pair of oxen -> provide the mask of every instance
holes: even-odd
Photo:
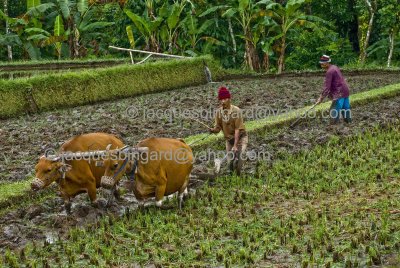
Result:
[[[183,140],[166,138],[149,138],[140,142],[134,147],[125,146],[123,142],[115,136],[104,133],[90,133],[75,137],[64,143],[57,155],[42,155],[35,167],[35,178],[30,185],[33,190],[38,190],[46,188],[54,182],[58,184],[61,195],[64,199],[66,211],[71,213],[71,198],[80,193],[87,192],[92,203],[97,205],[96,189],[101,186],[112,190],[115,197],[119,198],[117,186],[122,177],[126,175],[132,179],[132,189],[138,202],[155,196],[156,206],[161,206],[164,196],[179,192],[179,208],[181,209],[184,195],[187,191],[189,176],[193,166],[193,154],[191,149]]]

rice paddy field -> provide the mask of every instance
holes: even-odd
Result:
[[[400,77],[398,73],[372,72],[367,74],[356,74],[346,77],[353,97],[358,100],[352,108],[353,123],[330,126],[329,119],[318,112],[314,118],[306,118],[293,128],[288,128],[290,120],[262,127],[270,120],[289,111],[303,111],[305,107],[313,104],[320,93],[324,78],[321,74],[288,77],[236,79],[113,101],[12,118],[0,121],[0,217],[0,266],[5,267],[400,267],[400,134]],[[193,175],[182,212],[177,209],[176,198],[167,199],[163,209],[152,206],[138,209],[137,201],[131,193],[123,190],[123,198],[106,207],[92,207],[86,193],[74,198],[71,216],[65,213],[56,185],[38,193],[28,190],[38,157],[50,148],[57,148],[72,136],[90,132],[104,132],[113,134],[132,145],[147,137],[188,138],[206,132],[202,125],[184,116],[184,112],[195,113],[204,124],[213,125],[212,112],[217,106],[217,88],[223,85],[231,89],[234,104],[245,110],[246,122],[253,127],[249,135],[249,151],[265,156],[245,163],[243,176],[229,176],[224,168],[222,175],[203,178]],[[224,141],[218,138],[192,145],[195,154],[207,150],[224,150]],[[196,159],[194,173],[206,173],[213,164],[213,159]],[[107,198],[106,190],[97,189],[102,199]],[[390,95],[384,93],[387,86],[393,88]],[[379,97],[368,97],[372,91]]]

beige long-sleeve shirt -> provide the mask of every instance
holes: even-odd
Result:
[[[231,105],[230,109],[225,109],[220,108],[216,111],[215,120],[215,128],[216,132],[223,131],[226,140],[230,140],[234,138],[235,130],[238,129],[240,130],[240,134],[241,136],[246,133],[243,117],[242,111],[237,106]]]

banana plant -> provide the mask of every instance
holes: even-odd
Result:
[[[181,19],[181,15],[185,8],[187,4],[191,5],[192,9],[194,9],[194,5],[188,0],[183,0],[181,1],[175,1],[171,6],[168,2],[164,2],[163,6],[159,9],[159,15],[165,20],[163,25],[161,28],[160,33],[162,40],[168,42],[168,52],[173,53],[173,47],[177,47],[176,42],[179,34],[178,30],[182,27],[183,23],[183,19]]]
[[[380,51],[385,51],[387,54],[387,67],[389,68],[391,65],[392,58],[398,51],[398,41],[395,40],[399,37],[400,29],[400,6],[397,0],[386,0],[383,5],[378,12],[379,16],[378,23],[385,27],[382,33],[384,39],[379,40],[376,44],[371,45],[371,47],[367,49],[368,55],[373,54]]]
[[[10,34],[0,35],[0,45],[3,46],[21,46],[22,44],[22,42],[18,35],[16,34],[8,33]]]
[[[184,47],[190,46],[190,50],[185,50],[186,53],[191,55],[192,56],[196,56],[196,47],[198,43],[202,40],[205,40],[209,42],[214,41],[214,42],[218,42],[219,41],[214,38],[204,35],[205,31],[214,23],[212,20],[206,20],[202,23],[200,24],[199,20],[194,16],[193,16],[191,11],[190,11],[182,22],[183,24],[183,28],[188,38]]]
[[[145,50],[148,50],[156,52],[159,51],[159,47],[160,47],[158,39],[158,29],[162,22],[162,18],[157,18],[155,17],[151,18],[148,16],[140,16],[128,9],[124,9],[125,14],[130,18],[136,27],[136,28],[140,33],[145,42]],[[130,34],[128,33],[128,39]],[[129,39],[132,40],[134,39]]]
[[[271,0],[264,0],[260,3],[266,4],[266,10],[268,10],[268,14],[279,26],[279,30],[276,34],[275,38],[279,40],[279,44],[278,51],[279,55],[278,62],[278,74],[282,73],[284,69],[285,57],[285,53],[288,41],[287,39],[290,31],[295,27],[308,27],[318,31],[320,30],[318,26],[314,22],[318,22],[321,24],[327,24],[325,21],[315,16],[309,16],[304,14],[300,9],[304,4],[310,0],[288,0],[285,6],[281,4]]]
[[[235,0],[229,2],[225,5],[217,6],[210,8],[200,15],[201,17],[214,12],[218,10],[223,10],[222,18],[226,18],[229,20],[233,20],[241,26],[242,33],[237,35],[245,41],[245,61],[247,66],[252,70],[260,70],[260,60],[257,51],[257,46],[260,39],[260,28],[257,24],[265,14],[262,8],[262,1],[254,2],[250,0]]]
[[[194,8],[193,4],[188,0],[175,1],[172,5],[167,2],[164,2],[161,7],[156,7],[154,0],[147,0],[144,2],[145,6],[145,12],[140,15],[135,13],[129,9],[124,9],[125,14],[130,18],[134,25],[136,30],[140,33],[140,37],[136,40],[143,39],[145,43],[145,50],[155,51],[166,50],[171,53],[174,47],[177,48],[178,37],[181,37],[179,31],[183,24],[183,20],[181,16],[188,3]],[[133,40],[130,36],[130,32],[127,32],[129,40]]]
[[[102,35],[100,30],[113,24],[112,22],[93,22],[94,14],[92,9],[93,5],[89,6],[88,0],[79,0],[75,1],[69,0],[52,0],[52,2],[42,4],[37,0],[27,0],[32,2],[27,5],[32,7],[27,12],[24,17],[24,18],[34,22],[35,28],[28,31],[29,32],[36,33],[40,27],[35,22],[39,18],[47,22],[52,26],[54,35],[51,35],[48,31],[37,34],[30,38],[30,40],[35,40],[41,46],[54,45],[59,59],[61,56],[61,48],[63,42],[68,41],[70,57],[75,58],[80,57],[80,49],[85,50],[85,47],[92,39]]]
[[[79,46],[85,50],[90,44],[90,43],[100,39],[106,37],[102,30],[110,26],[114,25],[114,22],[98,21],[94,21],[95,15],[97,11],[95,8],[91,8],[87,6],[82,10],[78,12],[81,16],[75,19],[76,25],[76,31],[78,32],[75,37],[80,37],[76,40],[78,40]]]
[[[28,10],[41,4],[41,0],[28,0],[26,1],[27,5],[27,10]]]
[[[61,36],[65,36],[65,33],[63,21],[61,15],[58,15],[55,20],[54,27],[54,36],[61,37]],[[61,55],[62,43],[60,42],[55,42],[55,47],[57,54],[58,59],[61,59]]]
[[[277,32],[279,32],[279,25],[273,20],[268,17],[265,17],[262,23],[260,23],[261,27],[261,48],[264,54],[263,59],[263,68],[264,68],[266,72],[268,72],[270,68],[270,62],[271,56],[273,56],[274,55],[273,50],[273,44],[282,36],[280,35],[276,35]]]
[[[19,18],[12,18],[4,14],[0,9],[0,20],[6,21],[10,28],[11,32],[7,34],[1,38],[1,42],[6,44],[10,46],[15,45],[22,47],[31,59],[40,59],[40,50],[35,46],[34,41],[28,40],[29,34],[24,30],[29,27],[29,21],[26,16]]]
[[[133,32],[132,27],[133,26],[129,25],[127,26],[126,27],[126,31],[130,45],[130,46],[132,49],[135,48],[135,40]]]

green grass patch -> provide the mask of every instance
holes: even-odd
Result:
[[[55,187],[50,187],[46,189],[39,192],[35,192],[30,189],[31,178],[26,180],[18,182],[10,183],[4,183],[0,184],[0,216],[16,208],[35,203],[48,198],[55,196]]]
[[[106,217],[99,222],[85,229],[71,229],[69,238],[43,247],[37,245],[24,247],[25,264],[59,266],[120,266],[136,264],[174,267],[187,266],[266,266],[283,265],[309,267],[361,267],[386,264],[388,256],[398,256],[394,268],[399,264],[400,234],[399,218],[400,200],[395,197],[399,192],[400,127],[396,125],[376,129],[345,140],[333,139],[328,144],[297,155],[287,155],[286,159],[278,161],[255,178],[226,177],[217,179],[212,187],[206,186],[198,190],[195,195],[188,199],[182,212],[152,208],[127,214],[121,219]],[[10,265],[18,256],[8,251],[3,258],[4,264]],[[170,200],[166,205],[175,205],[176,200]]]
[[[7,184],[8,183],[4,183],[0,185],[0,203],[1,203],[8,200],[10,198],[12,198],[19,195],[20,193],[24,191],[30,187],[30,181],[28,180],[24,181],[18,182]]]

